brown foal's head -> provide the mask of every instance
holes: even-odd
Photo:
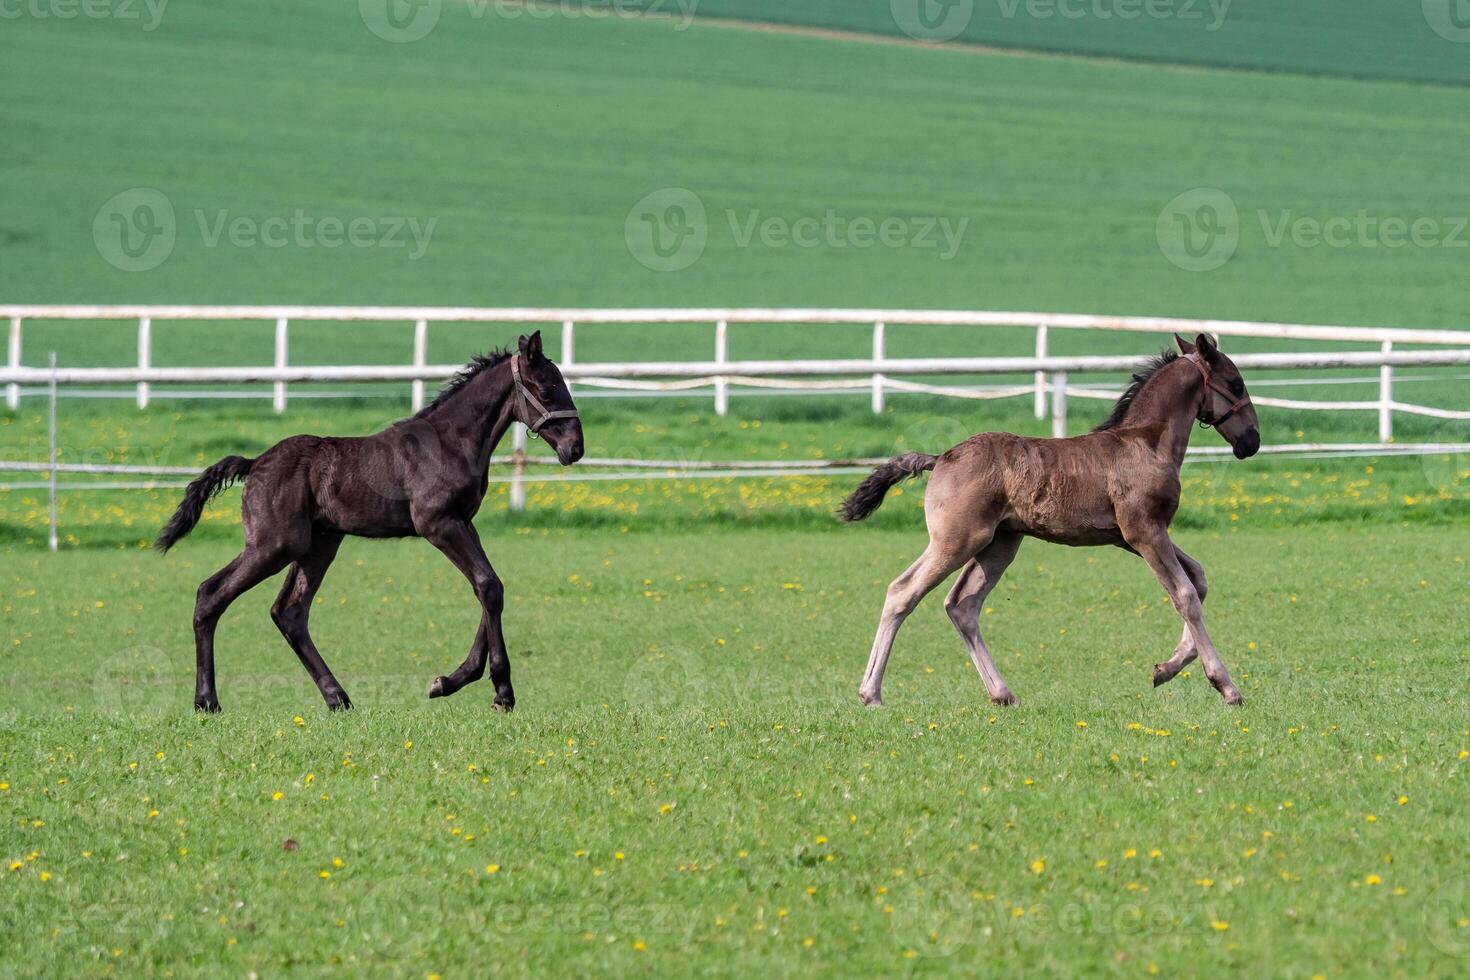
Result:
[[[1258,418],[1242,377],[1236,365],[1220,351],[1215,341],[1208,334],[1200,333],[1193,344],[1176,334],[1175,338],[1181,353],[1198,365],[1204,379],[1197,419],[1202,425],[1214,428],[1231,446],[1237,459],[1246,459],[1256,454],[1260,447],[1260,438]]]
[[[569,389],[558,367],[544,355],[540,330],[529,336],[521,336],[518,342],[520,382],[531,399],[523,401],[517,398],[517,418],[536,435],[540,435],[555,452],[561,465],[568,466],[579,460],[584,452],[583,430]],[[546,418],[545,413],[558,417]]]

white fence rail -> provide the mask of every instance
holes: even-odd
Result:
[[[1051,412],[1053,436],[1067,434],[1069,398],[1113,400],[1118,392],[1070,383],[1075,374],[1131,372],[1137,356],[1049,356],[1049,330],[1066,329],[1215,335],[1373,344],[1377,350],[1237,354],[1233,360],[1246,370],[1377,368],[1378,398],[1358,401],[1252,397],[1259,406],[1328,411],[1376,411],[1380,442],[1265,446],[1262,452],[1313,455],[1468,451],[1461,443],[1390,445],[1394,412],[1452,420],[1470,419],[1470,412],[1415,404],[1393,397],[1396,366],[1470,366],[1470,332],[1063,314],[942,311],[758,309],[644,309],[640,310],[131,306],[0,306],[0,318],[9,319],[8,360],[0,372],[8,406],[15,410],[29,385],[49,394],[52,416],[50,458],[45,462],[0,460],[0,470],[44,473],[46,482],[5,484],[8,489],[48,489],[52,505],[52,543],[55,548],[55,501],[58,491],[176,486],[179,482],[57,484],[57,473],[189,476],[192,468],[63,463],[56,456],[54,411],[59,386],[130,385],[138,407],[148,407],[155,384],[269,384],[276,412],[288,407],[288,385],[313,383],[408,382],[415,410],[424,403],[427,382],[443,380],[463,365],[427,363],[429,329],[433,323],[492,323],[561,324],[561,370],[575,385],[635,393],[712,390],[717,413],[726,414],[732,389],[811,392],[870,391],[873,412],[882,412],[889,392],[919,392],[966,399],[1031,398],[1037,419]],[[515,427],[511,473],[491,480],[510,483],[511,507],[524,508],[526,482],[851,473],[875,461],[794,462],[582,460],[578,472],[527,476],[526,467],[551,461],[525,456],[525,432]],[[153,367],[153,325],[158,320],[275,322],[275,354],[272,365],[223,367]],[[401,321],[412,326],[412,363],[402,366],[293,366],[288,361],[291,321]],[[122,320],[138,322],[138,365],[126,367],[25,367],[21,356],[25,320]],[[585,362],[576,357],[576,327],[583,324],[714,324],[713,361]],[[867,324],[873,330],[871,359],[729,360],[729,333],[731,324]],[[887,328],[896,324],[968,327],[1028,327],[1036,330],[1035,357],[889,358]],[[1030,375],[1028,384],[961,388],[917,381],[915,376]],[[1217,446],[1191,450],[1191,460],[1220,458],[1228,450]],[[1453,349],[1405,350],[1394,345],[1436,345]]]
[[[732,386],[790,390],[855,390],[854,384],[815,380],[776,382],[771,378],[829,375],[857,367],[853,361],[743,362],[745,370],[760,364],[762,377],[728,369],[730,324],[871,324],[874,369],[865,378],[875,414],[884,410],[887,391],[923,391],[960,397],[1000,398],[1031,394],[1036,418],[1047,416],[1049,330],[1068,329],[1155,333],[1208,332],[1223,336],[1372,343],[1390,356],[1394,344],[1470,346],[1470,333],[1448,330],[1357,327],[1128,316],[981,311],[841,309],[657,309],[167,306],[58,306],[0,305],[0,318],[10,319],[7,368],[2,375],[8,408],[18,408],[24,383],[50,381],[21,367],[24,320],[137,320],[138,340],[137,374],[94,374],[84,381],[72,371],[120,369],[67,369],[58,380],[61,384],[134,383],[138,407],[148,407],[154,383],[184,381],[224,383],[270,381],[275,410],[286,410],[290,382],[408,379],[414,411],[425,403],[425,381],[441,378],[452,368],[427,364],[429,327],[434,323],[500,323],[561,324],[561,362],[569,378],[582,379],[587,386],[623,391],[712,389],[717,414],[726,415]],[[151,374],[154,320],[275,321],[274,373],[228,374],[235,369],[174,369],[177,374]],[[360,377],[329,373],[368,371],[364,368],[320,368],[301,373],[289,366],[289,326],[292,321],[379,322],[413,323],[412,362],[400,372]],[[575,355],[575,331],[579,324],[669,324],[714,324],[713,364],[645,365],[579,363]],[[886,356],[886,330],[891,325],[1033,328],[1036,332],[1034,367],[1023,367],[1023,359],[941,359],[918,362],[890,361]],[[1392,399],[1393,365],[1431,363],[1412,359],[1305,364],[1301,366],[1347,366],[1372,363],[1379,367],[1379,397],[1372,402],[1317,402],[1257,399],[1262,405],[1314,410],[1371,410],[1379,412],[1380,440],[1391,439],[1393,411],[1461,418]],[[982,392],[919,385],[888,377],[906,370],[923,374],[1035,372],[1032,385]],[[636,379],[683,378],[678,385],[637,384]],[[975,364],[1009,361],[990,372]],[[1080,370],[1059,365],[1050,371]]]

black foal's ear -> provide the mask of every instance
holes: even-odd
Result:
[[[1196,347],[1177,333],[1175,333],[1174,338],[1181,354],[1188,355],[1195,352]]]
[[[1201,333],[1196,338],[1195,345],[1203,356],[1209,358],[1213,358],[1218,352],[1218,346],[1211,336],[1205,333]]]
[[[520,335],[518,342],[518,352],[523,355],[528,355],[529,338],[524,335]]]
[[[543,350],[541,333],[538,329],[528,338],[522,338],[525,342],[523,352],[529,357],[539,357],[543,355]]]

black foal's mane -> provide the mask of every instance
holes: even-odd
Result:
[[[1179,354],[1171,349],[1165,349],[1147,360],[1139,370],[1134,373],[1128,386],[1115,404],[1106,420],[1091,430],[1097,432],[1115,428],[1121,424],[1129,408],[1138,394],[1149,380],[1164,366],[1178,359]]]
[[[473,355],[465,368],[448,380],[433,400],[412,417],[422,418],[434,411],[481,373],[509,359],[514,351],[508,348],[490,350],[482,354]]]

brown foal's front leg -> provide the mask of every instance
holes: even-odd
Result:
[[[436,678],[430,685],[429,698],[449,696],[483,676],[488,658],[490,676],[496,692],[493,705],[497,710],[511,711],[515,703],[510,667],[501,625],[504,597],[503,585],[485,554],[477,533],[469,522],[461,519],[442,519],[432,523],[420,533],[443,553],[469,581],[482,608],[482,620],[469,653],[463,663],[450,674]]]
[[[1184,622],[1194,649],[1201,659],[1206,676],[1228,705],[1239,705],[1242,700],[1208,634],[1202,617],[1202,600],[1175,547],[1164,530],[1160,528],[1128,541],[1153,570]]]
[[[1198,656],[1198,649],[1192,638],[1189,625],[1186,623],[1183,628],[1182,636],[1172,656],[1167,661],[1155,664],[1153,674],[1153,684],[1157,687],[1171,680]],[[1207,591],[1207,583],[1202,566],[1175,545],[1175,554],[1194,587],[1202,606],[1205,600]]]

